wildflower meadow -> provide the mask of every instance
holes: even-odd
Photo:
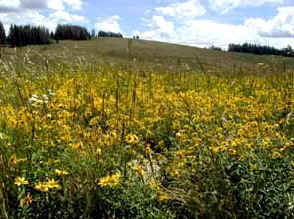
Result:
[[[227,74],[189,69],[181,71],[156,72],[145,68],[139,68],[134,63],[130,66],[115,66],[110,63],[100,64],[90,64],[85,61],[68,64],[57,64],[53,66],[38,66],[26,59],[17,69],[12,63],[1,61],[0,71],[0,218],[167,218],[294,218],[294,120],[293,87],[294,73],[290,71],[261,74],[238,72]]]

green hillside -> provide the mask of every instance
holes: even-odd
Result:
[[[160,42],[140,40],[132,40],[116,38],[99,38],[99,39],[88,41],[63,41],[58,44],[54,44],[46,46],[35,46],[18,48],[16,52],[13,48],[5,48],[3,52],[3,58],[16,62],[22,62],[24,56],[30,57],[31,61],[43,65],[44,60],[48,60],[49,65],[52,64],[65,62],[70,63],[77,63],[77,60],[87,60],[88,63],[111,63],[111,65],[117,65],[122,66],[122,64],[136,63],[137,67],[149,70],[160,71],[180,71],[193,70],[207,72],[216,72],[229,73],[233,72],[244,73],[257,73],[278,72],[290,70],[294,68],[293,58],[289,58],[274,56],[262,56],[238,53],[221,52],[212,50]]]

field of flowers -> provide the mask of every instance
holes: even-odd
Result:
[[[44,69],[23,68],[21,72],[1,63],[0,80],[0,218],[220,218],[294,218],[294,132],[293,73],[258,75],[235,74],[225,75],[211,73],[207,74],[192,71],[182,72],[158,73],[132,68],[127,70],[106,66],[93,66],[88,68],[57,66],[52,70]]]

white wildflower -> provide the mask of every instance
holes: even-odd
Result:
[[[4,140],[6,136],[5,135],[5,134],[0,132],[0,140]]]
[[[48,92],[50,96],[54,96],[56,94],[50,89],[48,89]]]
[[[29,100],[29,104],[30,102],[31,104],[40,102],[38,95],[34,94],[33,94]]]
[[[48,96],[44,94],[44,95],[39,96],[35,94],[33,94],[29,100],[29,102],[32,106],[37,107],[40,105],[45,103],[46,104],[48,103],[49,99],[49,97]]]

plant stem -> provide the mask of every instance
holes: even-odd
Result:
[[[2,218],[4,219],[8,219],[8,217],[5,204],[5,200],[2,188],[4,187],[2,182],[0,185],[0,218],[2,219]]]

